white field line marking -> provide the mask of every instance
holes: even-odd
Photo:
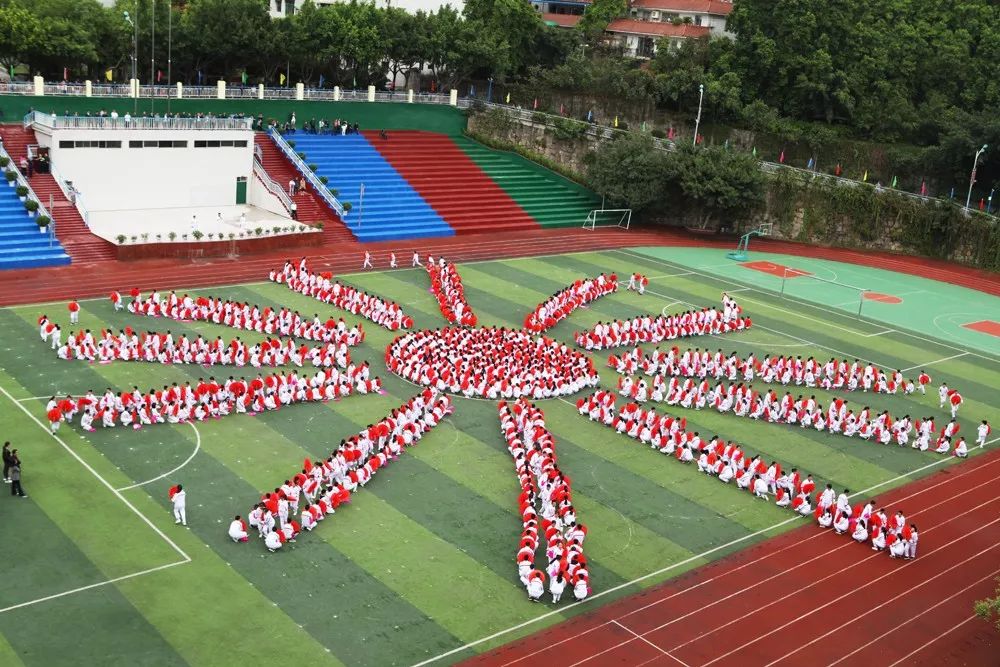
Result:
[[[4,608],[0,608],[0,614],[77,593],[145,575],[190,562],[190,559],[186,560],[182,560],[122,576],[93,584],[58,593],[33,600],[9,606]]]
[[[775,329],[754,323],[751,328],[751,331],[755,328],[777,334],[785,337],[820,349],[824,349],[848,357],[852,357],[880,367],[888,370],[890,367],[860,356],[846,352],[827,346]],[[666,299],[670,299],[675,298],[662,293],[647,289],[647,293]],[[697,305],[686,301],[677,301],[677,303],[697,308]],[[766,346],[766,344],[757,344],[762,345]]]
[[[50,398],[53,396],[32,396],[34,397],[29,397],[21,399],[16,399],[16,403],[21,403],[38,400],[45,400]]]
[[[963,353],[954,355],[944,358],[935,360],[904,369],[901,370],[901,372],[906,372],[921,368],[933,365],[966,356],[970,353]]]
[[[271,284],[271,281],[253,281],[240,283],[223,285],[208,285],[189,287],[170,291],[178,291],[191,292],[195,290],[200,290],[233,288]],[[60,305],[68,302],[68,300],[51,301],[25,304],[17,304],[0,307],[15,310]],[[76,299],[77,303],[83,303],[103,301],[110,301],[109,295],[108,296],[95,297]],[[122,296],[123,301],[131,298],[127,293]],[[146,288],[146,292],[151,291]]]
[[[47,434],[51,437],[122,502],[187,562],[191,561],[191,557],[139,510],[78,454],[73,450],[57,435],[53,433],[34,415],[22,405],[16,401],[10,393],[4,387],[0,386],[0,391],[26,415],[33,421]]]
[[[683,566],[714,553],[784,526],[801,518],[797,516],[782,521],[773,525],[711,549],[609,589],[601,591],[579,602],[570,603],[570,607],[586,604],[591,601]],[[561,613],[556,609],[487,636],[455,648],[415,664],[411,667],[421,667],[518,630]],[[950,461],[953,457],[947,457],[882,482],[867,489],[851,494],[851,498],[867,494],[873,490],[903,479],[917,473]],[[952,478],[931,485],[895,501],[900,503],[918,496],[943,484],[952,482]],[[715,577],[651,603],[642,609],[649,607],[713,581]],[[745,567],[758,562],[779,552],[773,552],[739,567]],[[987,466],[1000,462],[1000,458],[982,465]],[[561,641],[568,641],[588,632],[587,631]],[[530,654],[506,664],[512,663],[535,654]],[[987,445],[1000,440],[999,437],[987,442]]]
[[[978,617],[974,614],[969,617],[934,637],[919,647],[890,665],[887,667],[895,667],[908,659],[941,638],[945,636]]]
[[[835,665],[880,640],[916,619],[921,618],[923,614],[947,602],[957,596],[982,583],[997,576],[1000,572],[1000,570],[997,570],[992,573],[982,578],[936,603],[927,609],[922,610],[920,614],[911,617],[863,645],[846,654],[834,662],[830,663],[829,667]],[[821,638],[816,638],[796,651],[800,650]],[[891,600],[880,604],[876,609],[888,604]],[[849,624],[853,621],[839,627],[842,628]],[[835,631],[827,632],[824,637]],[[896,596],[894,600],[901,596]]]
[[[757,581],[752,585],[725,596],[686,614],[674,618],[643,633],[644,635],[659,631],[675,623],[680,622],[695,614],[702,614],[704,610],[738,596],[748,591],[764,584],[771,580],[778,578],[791,571],[808,565],[812,562],[845,548],[851,548],[854,540],[844,540],[843,544],[831,550],[782,571],[763,580]],[[827,575],[821,579],[816,580],[803,589],[799,589],[769,602],[764,608],[781,602],[796,595],[800,592],[836,575],[847,571],[870,560],[885,555],[879,553],[870,554],[859,562],[853,563]],[[677,650],[700,639],[704,636],[724,629],[748,617],[762,608],[707,631],[703,631],[702,634],[677,646],[673,646],[671,650]],[[992,481],[987,481],[965,490],[962,493],[928,507],[923,508],[911,516],[916,516],[941,505],[949,503],[955,498],[992,483]],[[695,587],[695,586],[662,599],[649,604],[639,610],[634,610],[621,617],[621,620],[628,616],[656,605]],[[628,643],[633,640],[627,640],[588,657],[584,662]],[[931,532],[935,529],[960,517],[956,516],[924,532]],[[999,497],[995,497],[969,510],[976,509],[996,501]],[[727,573],[732,574],[734,570]]]
[[[657,279],[679,277],[695,274],[693,271],[687,271],[685,272],[653,276],[647,276],[648,279],[652,280]]]
[[[753,289],[749,287],[742,287],[744,288],[730,289],[726,290],[727,293],[737,293],[741,292],[750,291]]]
[[[661,655],[665,655],[684,667],[689,667],[686,663],[672,655],[672,654],[656,644],[623,625],[617,621],[612,621],[613,624],[616,625],[634,636],[634,638],[639,640],[645,643],[659,651]],[[589,657],[574,663],[569,667],[574,667],[590,659]],[[652,661],[651,659],[639,664],[641,665]]]
[[[196,447],[190,456],[182,463],[173,469],[154,478],[117,489],[119,492],[136,488],[159,480],[169,476],[186,466],[198,453],[201,447],[201,438],[200,433],[196,425],[192,422],[187,422],[194,430],[196,437]]]
[[[886,329],[886,330],[874,333],[861,335],[859,336],[863,338],[868,338],[875,337],[883,335],[890,333],[894,333],[897,331],[894,329]]]
[[[905,330],[896,330],[899,334],[959,352],[963,352],[996,363],[1000,363],[1000,358],[956,347],[940,341],[927,338]],[[713,280],[739,286],[766,296],[774,296],[773,292],[761,289],[724,277],[695,271],[694,273]],[[611,249],[604,252],[614,252],[645,260],[675,269],[684,269],[684,265],[669,262],[627,250],[617,249]],[[785,295],[786,300],[792,301],[813,309],[836,315],[840,317],[850,317],[850,315],[843,312],[830,310],[811,302]],[[824,325],[828,323],[816,320]],[[854,331],[852,332],[860,335],[860,332]]]
[[[820,611],[849,596],[856,594],[859,590],[863,590],[875,583],[900,572],[912,565],[915,561],[911,560],[897,568],[859,586],[819,606],[815,607],[793,619],[743,644],[738,648],[718,656],[705,663],[702,667],[706,667],[741,650],[745,649],[748,645],[756,643],[786,628],[791,625]],[[926,559],[930,554],[947,549],[954,544],[999,522],[1000,517],[986,524],[938,547],[925,553],[922,557]],[[944,570],[935,577],[950,571],[1000,546],[1000,542],[995,542],[990,546]],[[1000,496],[997,496],[991,502],[996,501]],[[748,614],[740,618],[746,618]]]
[[[51,431],[20,403],[4,388],[0,386],[0,391],[44,431],[54,439],[75,459],[120,500],[174,550],[181,556],[182,560],[118,577],[10,606],[0,609],[0,613],[14,610],[99,587],[152,573],[191,562],[192,558],[155,525],[91,466],[74,451],[59,437]]]

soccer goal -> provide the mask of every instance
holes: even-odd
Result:
[[[613,227],[629,230],[632,214],[632,209],[595,209],[590,211],[583,225],[584,229],[592,230],[601,227]]]
[[[770,236],[772,231],[772,223],[762,223],[757,228],[742,236],[736,250],[726,254],[728,258],[738,261],[743,261],[747,260],[750,240],[753,236]]]

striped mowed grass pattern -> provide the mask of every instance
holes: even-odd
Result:
[[[489,401],[457,399],[455,414],[376,477],[351,503],[283,553],[266,554],[258,541],[236,546],[224,534],[232,515],[245,512],[256,497],[296,472],[304,457],[323,457],[345,437],[379,418],[418,390],[384,371],[384,350],[393,334],[369,324],[367,341],[351,352],[354,360],[369,360],[385,381],[385,396],[352,396],[338,402],[183,426],[101,430],[86,435],[64,426],[59,437],[116,489],[155,478],[196,455],[176,474],[120,493],[191,558],[189,563],[3,394],[0,424],[25,457],[26,500],[2,498],[4,519],[20,540],[4,542],[4,561],[16,564],[0,593],[0,660],[13,655],[9,664],[258,664],[263,646],[289,659],[325,664],[410,665],[550,612],[547,618],[448,658],[450,662],[593,607],[530,605],[516,577],[513,555],[521,525],[516,510],[517,483]],[[622,587],[602,600],[624,595],[762,539],[789,514],[698,474],[577,415],[571,401],[547,401],[543,406],[588,535],[595,592]],[[137,386],[142,389],[204,376],[240,375],[242,369],[62,362],[38,340],[35,320],[42,311],[64,322],[65,304],[0,310],[6,343],[0,346],[0,386],[15,399]],[[937,456],[714,414],[683,411],[691,428],[746,442],[749,449],[856,491],[941,460]],[[605,271],[667,273],[656,261],[610,252],[459,265],[470,303],[483,323],[518,327],[533,305],[578,278]],[[902,368],[949,355],[945,348],[898,334],[859,339],[879,326],[817,311],[816,316],[841,328],[817,329],[773,311],[748,309],[759,327],[738,336],[690,340],[691,346],[830,357],[830,348]],[[699,275],[652,280],[650,288],[670,298],[621,292],[601,300],[559,324],[550,334],[564,341],[596,321],[656,311],[676,300],[709,305],[719,300],[720,285]],[[966,434],[980,418],[997,417],[991,388],[1000,382],[1000,364],[966,357],[934,366],[933,375],[962,389],[967,401],[960,418]],[[402,303],[420,328],[443,325],[422,270],[346,275],[346,281]],[[81,328],[132,328],[228,336],[238,333],[218,326],[137,318],[96,300],[82,303]],[[276,284],[257,284],[193,291],[337,316],[338,312]],[[869,396],[870,405],[902,414],[942,416],[934,396]],[[180,480],[189,491],[189,530],[173,526],[165,490]],[[173,563],[172,567],[15,609],[18,604]],[[22,400],[28,413],[42,419],[44,401]],[[596,354],[604,387],[618,380]],[[625,583],[674,564],[684,564],[631,586]]]

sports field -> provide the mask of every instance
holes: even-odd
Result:
[[[571,477],[579,519],[589,527],[586,545],[594,596],[580,605],[530,604],[517,577],[514,556],[521,527],[517,506],[518,484],[498,426],[495,403],[457,398],[455,413],[354,496],[352,504],[279,553],[268,554],[259,539],[236,545],[225,535],[229,520],[297,469],[304,457],[323,458],[340,442],[417,393],[417,388],[385,372],[384,349],[394,335],[366,321],[367,340],[351,352],[355,361],[370,360],[388,393],[187,425],[82,432],[64,425],[56,439],[46,435],[44,401],[53,394],[158,386],[203,377],[248,374],[250,370],[62,361],[38,339],[36,320],[44,312],[70,330],[64,303],[0,309],[0,429],[22,454],[27,500],[0,497],[6,537],[0,549],[5,566],[0,595],[0,665],[255,665],[278,660],[312,664],[391,665],[454,663],[802,524],[770,503],[759,503],[577,415],[572,398],[542,404],[558,445],[561,469]],[[753,329],[714,340],[692,339],[690,345],[759,355],[784,354],[869,360],[913,378],[923,368],[934,378],[927,396],[869,396],[872,410],[947,420],[938,405],[936,387],[943,380],[966,397],[958,417],[970,445],[981,418],[1000,425],[995,388],[1000,385],[1000,339],[979,322],[1000,322],[1000,300],[971,290],[880,270],[795,257],[750,253],[757,268],[739,266],[718,249],[638,249],[458,264],[468,298],[482,325],[519,326],[536,304],[579,278],[607,272],[647,274],[651,281],[645,296],[621,291],[577,312],[548,333],[569,343],[574,331],[608,319],[719,304],[721,291],[730,290],[753,320]],[[703,412],[683,411],[690,429],[745,443],[747,449],[868,497],[954,463],[943,456]],[[444,325],[422,269],[347,275],[342,280],[402,304],[419,329]],[[231,338],[236,333],[223,327],[137,318],[103,300],[83,301],[80,328],[157,329]],[[191,294],[221,296],[355,320],[277,284],[263,283],[190,290]],[[168,509],[167,488],[180,481],[188,492],[188,529],[175,525]],[[606,388],[618,382],[604,352],[593,355]],[[867,299],[857,320],[859,294],[857,286],[900,299]],[[777,266],[813,275],[787,279],[783,299]],[[126,294],[131,285],[107,285]]]

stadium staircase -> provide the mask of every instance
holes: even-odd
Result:
[[[328,177],[328,188],[337,191],[338,200],[352,204],[352,209],[345,217],[345,223],[358,240],[368,242],[452,236],[455,232],[431,205],[398,173],[362,134],[339,136],[298,133],[285,138],[295,142],[295,150],[305,154],[305,163],[317,165],[316,174]],[[362,212],[360,191],[364,183],[364,199]]]
[[[542,227],[581,227],[591,211],[601,206],[601,199],[590,190],[558,174],[516,154],[494,150],[465,137],[449,137],[479,168],[495,182],[525,211]]]
[[[99,261],[114,260],[116,256],[113,245],[90,232],[74,204],[67,199],[55,179],[49,174],[36,174],[29,179],[32,189],[44,205],[49,208],[56,223],[55,228],[56,235],[62,247],[74,263],[86,263]],[[22,156],[27,156],[27,146],[37,143],[34,131],[24,129],[19,125],[5,125],[0,128],[5,149],[14,161],[19,163]],[[35,226],[34,233],[36,237],[43,238]],[[44,266],[49,264],[33,264],[30,266]]]
[[[324,244],[335,244],[339,242],[350,241],[354,238],[335,211],[331,209],[307,187],[306,191],[298,191],[294,198],[298,220],[307,224],[323,223]],[[287,185],[293,178],[298,179],[299,175],[298,170],[265,133],[255,133],[255,143],[261,148],[261,164],[266,172],[277,183],[287,190]]]
[[[539,229],[539,224],[492,179],[447,135],[420,131],[391,131],[384,140],[375,132],[364,132],[365,136],[381,155],[458,234],[491,231],[517,231]]]
[[[29,217],[14,189],[3,183],[0,187],[0,269],[44,267],[69,264],[71,260],[59,243],[51,243],[49,233],[41,233],[34,219]]]

